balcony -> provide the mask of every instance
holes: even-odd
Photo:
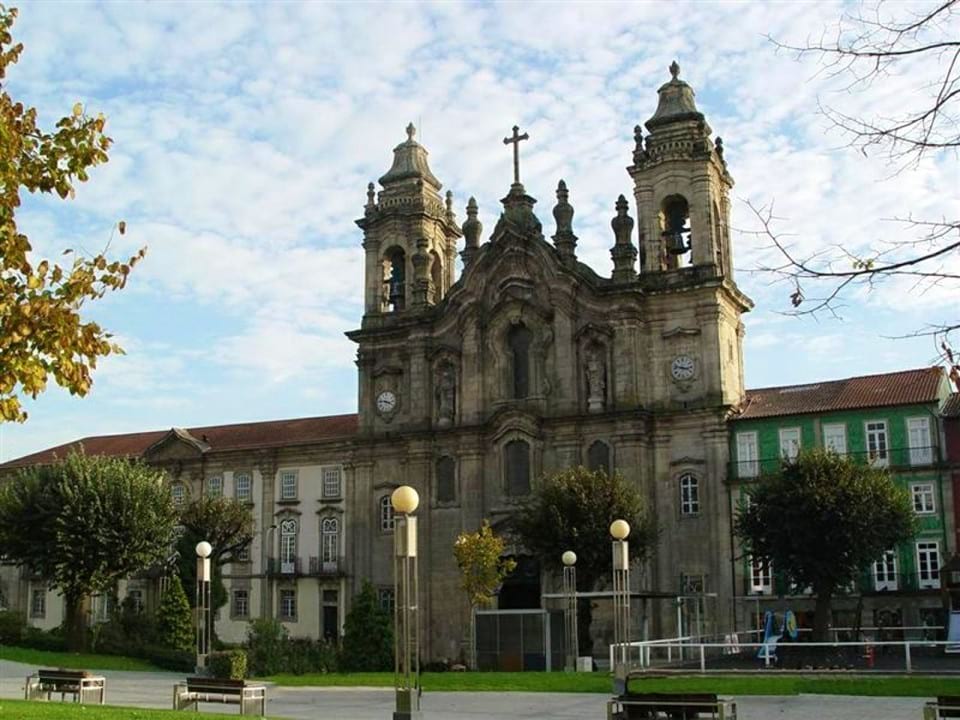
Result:
[[[848,452],[844,454],[858,462],[868,463],[878,467],[885,467],[897,471],[935,467],[941,465],[940,449],[936,446],[923,446],[925,447],[889,448],[882,454],[863,452]],[[779,469],[782,457],[776,456],[750,461],[730,461],[728,469],[728,478],[732,480],[739,479],[754,479],[763,474],[775,473]]]
[[[294,558],[281,560],[276,558],[268,558],[267,571],[267,575],[271,576],[286,577],[295,577],[301,575],[301,564],[299,556]]]
[[[345,562],[343,558],[337,558],[333,560],[324,560],[320,557],[312,555],[309,559],[309,575],[319,577],[338,577],[346,574]]]

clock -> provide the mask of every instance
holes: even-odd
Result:
[[[388,414],[394,411],[397,406],[397,398],[394,392],[387,390],[379,394],[376,399],[376,406],[378,411],[382,414]]]
[[[672,360],[671,367],[671,375],[676,380],[689,380],[693,378],[695,374],[695,363],[693,358],[688,355],[679,355]]]

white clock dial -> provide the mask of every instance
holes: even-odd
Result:
[[[382,413],[390,413],[397,407],[397,396],[391,391],[383,391],[377,396],[376,403],[378,411]]]
[[[673,359],[671,366],[671,373],[674,379],[681,380],[688,380],[693,378],[695,374],[695,362],[689,355],[680,355]]]

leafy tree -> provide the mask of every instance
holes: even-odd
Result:
[[[172,574],[157,611],[157,628],[160,641],[163,645],[171,649],[189,652],[194,650],[195,642],[192,613],[182,584],[178,575]]]
[[[640,490],[626,482],[618,472],[609,477],[603,470],[592,472],[583,467],[575,467],[545,478],[522,505],[512,521],[513,529],[526,549],[538,557],[545,568],[558,573],[562,571],[561,554],[568,549],[577,554],[577,591],[582,592],[594,591],[603,579],[610,577],[612,570],[611,539],[608,528],[614,519],[625,519],[631,527],[629,538],[631,558],[634,562],[642,561],[652,553],[658,536],[655,520],[648,510]],[[580,599],[578,606],[579,644],[581,648],[592,648],[590,629],[592,621],[592,608],[589,600]]]
[[[832,599],[838,587],[845,585],[885,551],[913,537],[918,528],[909,493],[895,484],[887,471],[823,449],[801,451],[795,462],[784,461],[778,472],[762,476],[750,494],[750,503],[739,507],[735,521],[735,532],[752,557],[769,561],[773,568],[801,586],[811,586],[816,596],[814,627],[814,640],[826,641],[830,617]]]
[[[349,612],[345,620],[341,668],[347,672],[370,671],[385,671],[393,668],[393,625],[388,612],[381,607],[375,591],[369,581],[364,581],[361,590],[354,598]]]
[[[7,70],[18,61],[24,46],[14,42],[11,32],[18,10],[0,5],[0,279],[0,397],[0,421],[24,421],[28,415],[21,408],[20,395],[35,397],[45,389],[49,376],[73,394],[86,395],[91,386],[91,372],[100,357],[123,351],[97,323],[83,321],[79,313],[84,303],[101,298],[105,293],[123,288],[131,269],[145,255],[143,249],[126,262],[109,261],[102,252],[89,260],[74,254],[71,264],[64,266],[31,257],[32,243],[18,229],[15,216],[23,190],[74,197],[74,184],[88,180],[88,169],[107,161],[111,139],[104,134],[106,121],[102,114],[91,118],[80,103],[75,104],[71,114],[56,121],[56,130],[50,133],[37,127],[37,109],[25,107],[10,96],[5,82]],[[126,228],[122,221],[116,227],[122,235]]]
[[[506,546],[504,540],[493,532],[488,521],[484,520],[479,530],[472,533],[460,533],[454,544],[454,554],[460,570],[462,585],[467,595],[472,608],[484,607],[490,604],[503,581],[516,567],[514,559],[502,557]],[[475,614],[471,612],[471,641],[475,634],[474,630]],[[474,658],[472,650],[469,657]]]
[[[67,643],[71,649],[81,649],[85,643],[85,617],[83,602],[89,594],[111,590],[118,579],[144,570],[164,560],[171,547],[176,519],[176,513],[162,473],[138,461],[72,453],[63,461],[52,465],[27,468],[0,488],[0,554],[38,573],[61,591],[64,598]]]

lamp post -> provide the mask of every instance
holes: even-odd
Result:
[[[576,569],[575,565],[577,557],[574,552],[568,550],[562,554],[561,558],[563,565],[563,590],[565,605],[564,612],[565,646],[566,654],[565,671],[571,672],[577,669],[576,665],[579,654],[578,643],[578,626],[576,588]]]
[[[628,648],[630,629],[629,561],[629,545],[627,539],[630,532],[629,524],[625,520],[617,519],[610,525],[610,533],[612,537],[614,622],[614,680],[614,693],[620,695],[626,692]]]
[[[409,486],[401,486],[392,493],[391,500],[395,515],[394,526],[394,561],[395,707],[392,720],[414,720],[422,717],[420,709],[419,660],[419,617],[417,551],[417,518],[412,515],[419,503],[419,496],[415,489]]]
[[[196,598],[196,672],[200,672],[205,669],[207,656],[210,650],[210,639],[212,634],[210,609],[211,603],[211,587],[210,556],[212,552],[212,545],[206,541],[201,541],[196,545],[197,565]]]

